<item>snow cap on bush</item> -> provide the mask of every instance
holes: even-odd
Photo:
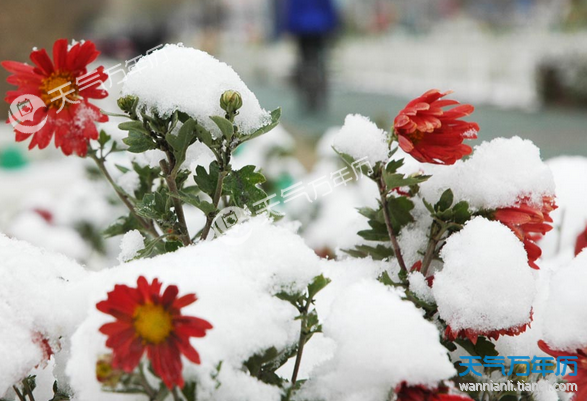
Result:
[[[551,347],[561,350],[574,351],[575,349],[587,347],[587,293],[586,289],[587,283],[587,251],[583,250],[569,266],[558,271],[551,279],[549,297],[544,316],[544,339]]]
[[[477,217],[466,224],[461,231],[449,237],[441,253],[444,263],[443,271],[436,273],[432,290],[437,303],[440,316],[454,331],[469,329],[479,334],[486,334],[491,332],[524,326],[529,322],[536,291],[534,279],[522,244],[508,228],[497,222],[493,222],[481,217]]]
[[[489,142],[485,142],[475,147],[474,153],[468,160],[456,162],[453,166],[426,167],[425,172],[433,175],[429,180],[421,185],[422,196],[429,202],[434,204],[445,190],[451,188],[456,200],[467,200],[473,208],[492,209],[514,205],[520,198],[528,198],[529,202],[541,206],[543,197],[554,195],[555,186],[553,176],[549,168],[540,158],[540,150],[529,140],[524,140],[518,137],[512,138],[497,138]]]
[[[372,167],[378,162],[387,162],[389,158],[388,137],[387,133],[378,127],[366,117],[356,114],[349,114],[346,118],[343,126],[333,140],[332,146],[339,152],[346,154],[352,157],[356,160],[362,159],[366,157]]]
[[[389,393],[399,384],[404,381],[415,385],[419,384],[434,387],[441,381],[449,378],[456,373],[449,360],[446,349],[439,343],[439,333],[435,326],[424,319],[420,311],[410,302],[402,301],[397,293],[374,280],[363,280],[352,285],[334,301],[330,312],[323,323],[323,330],[326,337],[335,340],[336,348],[332,359],[320,365],[312,372],[309,392],[313,397],[329,401],[348,401],[352,400],[373,401],[387,399]]]
[[[133,95],[139,97],[139,107],[146,106],[148,112],[154,108],[162,115],[170,115],[177,110],[185,112],[214,133],[218,129],[209,117],[217,115],[224,116],[225,112],[220,106],[221,95],[228,90],[238,91],[244,103],[234,121],[244,134],[270,122],[269,113],[262,109],[257,99],[231,67],[205,52],[178,44],[169,44],[141,58],[131,69],[123,85],[122,96]]]

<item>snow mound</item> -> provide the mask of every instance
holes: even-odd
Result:
[[[421,185],[421,194],[428,202],[435,203],[446,189],[452,189],[456,200],[467,200],[472,207],[490,209],[514,205],[520,197],[528,197],[531,203],[541,205],[543,195],[553,195],[555,189],[554,178],[548,166],[541,160],[539,148],[534,145],[530,140],[524,140],[519,137],[497,138],[489,142],[485,142],[475,147],[474,154],[467,160],[460,160],[451,166],[426,166],[425,172],[433,175],[429,180]]]
[[[487,332],[521,326],[528,322],[536,292],[536,287],[523,245],[509,229],[501,224],[478,217],[467,223],[463,230],[450,236],[441,252],[445,267],[435,275],[432,291],[437,303],[440,316],[453,330],[470,329],[480,332]]]
[[[242,96],[243,104],[235,121],[242,132],[248,133],[270,121],[269,113],[262,109],[257,99],[231,67],[205,52],[178,44],[168,44],[142,58],[130,69],[122,88],[122,96],[131,95],[139,97],[139,107],[146,106],[148,111],[155,108],[161,115],[171,115],[176,109],[185,112],[209,129],[219,134],[219,130],[208,117],[216,115],[224,116],[225,112],[220,107],[220,97],[227,90],[237,90]]]
[[[366,117],[356,114],[349,114],[346,118],[343,126],[333,139],[332,146],[339,152],[347,154],[357,160],[362,159],[366,157],[372,167],[378,162],[387,162],[389,158],[389,150],[387,134],[385,131],[380,129]]]
[[[150,259],[136,260],[93,275],[88,290],[90,305],[87,317],[72,338],[72,356],[66,369],[79,401],[116,400],[116,396],[101,392],[94,373],[96,360],[102,354],[110,352],[105,346],[105,338],[97,329],[112,318],[95,310],[95,303],[105,298],[106,294],[117,283],[135,286],[137,277],[143,274],[150,280],[156,277],[166,285],[177,284],[181,294],[196,293],[199,301],[181,310],[184,314],[201,317],[215,326],[205,337],[191,340],[201,357],[202,365],[185,364],[184,377],[198,380],[198,399],[231,401],[258,400],[279,401],[280,390],[243,373],[243,362],[253,355],[274,346],[283,349],[295,344],[299,332],[298,311],[287,302],[273,296],[278,290],[297,291],[305,289],[312,278],[320,274],[321,261],[299,236],[286,229],[269,224],[264,218],[258,217],[247,222],[249,236],[241,242],[217,240],[202,243]],[[218,379],[222,384],[219,388],[212,378],[220,361],[224,361]]]
[[[587,185],[583,185],[587,176],[587,158],[578,156],[562,156],[546,161],[552,171],[556,185],[556,203],[560,207],[551,213],[555,226],[560,228],[551,232],[540,243],[545,257],[554,256],[559,250],[572,258],[574,254],[575,243],[579,234],[584,231],[587,225]]]
[[[0,335],[2,339],[0,343],[0,397],[16,382],[25,377],[34,367],[43,363],[47,354],[43,352],[43,339],[56,352],[63,344],[58,340],[62,337],[69,337],[74,327],[83,315],[84,303],[78,301],[80,295],[70,284],[82,280],[87,274],[81,266],[62,255],[48,252],[24,242],[12,239],[0,234],[0,295]]]
[[[587,347],[587,293],[585,289],[587,282],[587,251],[583,250],[569,266],[558,271],[551,279],[549,299],[546,307],[544,321],[544,340],[552,347],[557,349],[573,351],[579,348]]]
[[[129,261],[136,257],[141,250],[144,249],[144,238],[138,230],[133,230],[126,233],[123,237],[121,241],[120,248],[121,251],[118,257],[118,262],[123,263]]]
[[[332,308],[323,325],[324,335],[337,343],[333,358],[317,367],[312,373],[306,399],[318,398],[327,401],[348,401],[352,400],[371,401],[387,399],[389,392],[405,379],[411,384],[419,384],[433,386],[455,374],[455,370],[449,360],[446,349],[439,343],[439,333],[434,325],[423,318],[421,312],[411,303],[404,301],[392,290],[373,280],[362,280],[352,285],[332,303]]]

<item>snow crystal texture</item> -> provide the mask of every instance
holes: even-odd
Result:
[[[587,293],[586,289],[587,281],[587,251],[583,250],[569,266],[559,271],[551,278],[549,299],[547,303],[544,320],[544,340],[553,348],[572,351],[579,348],[587,347]]]
[[[362,159],[366,157],[372,167],[378,162],[386,162],[389,158],[389,151],[387,133],[379,128],[366,117],[356,114],[346,116],[344,125],[333,139],[333,147],[339,152],[347,154],[357,160]]]
[[[376,401],[386,399],[390,391],[404,380],[412,384],[435,386],[439,381],[447,379],[455,373],[446,351],[439,342],[439,333],[434,325],[423,318],[421,313],[413,304],[401,300],[397,293],[374,280],[363,280],[350,286],[343,296],[337,298],[323,324],[324,335],[334,340],[337,346],[333,358],[316,368],[309,383],[309,394],[327,401]]]
[[[511,138],[498,138],[475,147],[475,151],[469,159],[457,161],[453,166],[423,166],[427,174],[433,175],[429,180],[421,185],[421,194],[428,202],[435,203],[446,189],[452,189],[456,200],[467,200],[472,207],[490,209],[514,205],[521,197],[529,197],[531,202],[540,205],[543,195],[553,195],[555,187],[553,176],[549,168],[540,158],[540,151],[531,141],[515,137]]]
[[[468,329],[484,332],[521,326],[529,322],[530,314],[536,292],[536,288],[531,269],[527,263],[527,256],[522,244],[510,230],[499,222],[493,222],[480,217],[469,221],[461,231],[449,237],[441,253],[444,263],[444,269],[436,274],[432,290],[437,303],[440,316],[455,330]]]
[[[243,104],[235,121],[243,133],[249,133],[270,121],[270,116],[260,105],[257,99],[231,67],[205,52],[180,45],[168,44],[162,48],[142,57],[130,70],[123,85],[122,96],[133,95],[139,97],[139,107],[146,106],[147,110],[156,109],[161,115],[170,115],[176,110],[184,111],[212,131],[220,133],[209,117],[217,115],[224,116],[225,112],[220,108],[220,97],[226,90],[236,90],[242,95]]]

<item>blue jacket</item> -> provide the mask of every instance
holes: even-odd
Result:
[[[288,31],[294,34],[321,34],[331,32],[337,26],[337,15],[332,0],[287,0],[286,11],[286,24]]]

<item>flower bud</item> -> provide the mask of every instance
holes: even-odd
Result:
[[[105,354],[100,357],[96,363],[96,375],[97,381],[108,387],[116,387],[121,378],[123,374],[122,370],[114,368],[112,365],[112,354]]]
[[[227,114],[231,114],[235,112],[243,106],[242,98],[239,92],[231,90],[228,90],[221,95],[220,101],[220,105],[222,109],[226,111]]]
[[[136,107],[138,103],[138,97],[130,95],[127,96],[123,97],[122,97],[117,100],[118,107],[123,111],[129,114],[134,114],[136,110]]]

